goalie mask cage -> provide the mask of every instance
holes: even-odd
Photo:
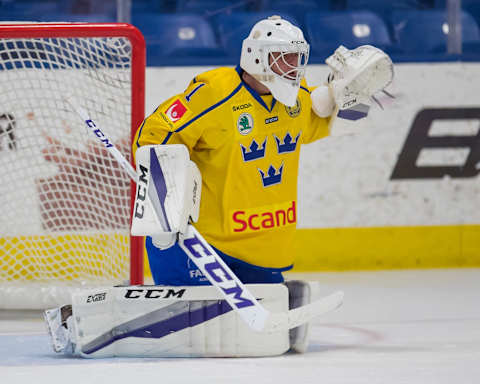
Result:
[[[67,303],[72,291],[88,287],[130,283],[140,285],[143,281],[143,247],[141,238],[130,236],[131,197],[136,192],[128,176],[94,137],[86,131],[85,124],[64,99],[71,96],[84,108],[124,155],[131,161],[131,144],[135,131],[144,118],[145,43],[140,31],[128,24],[49,24],[0,25],[0,165],[3,177],[0,186],[0,308],[23,308],[38,309]]]

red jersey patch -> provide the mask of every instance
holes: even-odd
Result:
[[[187,109],[180,100],[181,99],[176,99],[168,108],[164,113],[172,122],[175,122],[181,119],[187,110]]]

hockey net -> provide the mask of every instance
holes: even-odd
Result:
[[[0,188],[0,308],[44,308],[68,302],[72,291],[86,287],[128,283],[142,283],[143,265],[141,239],[130,237],[129,232],[132,186],[128,177],[110,156],[86,130],[84,123],[65,100],[66,96],[74,97],[115,143],[121,152],[130,160],[132,135],[143,119],[144,103],[145,44],[140,32],[129,24],[30,24],[26,25],[0,25],[0,166],[2,173]]]

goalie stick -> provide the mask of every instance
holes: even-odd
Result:
[[[342,304],[344,295],[342,291],[338,291],[321,299],[286,312],[272,313],[266,310],[231,270],[192,224],[188,224],[186,233],[180,233],[178,241],[180,246],[199,269],[207,278],[211,284],[217,288],[231,307],[236,311],[249,327],[256,331],[263,332],[272,332],[294,328],[313,319],[318,316],[334,310]],[[81,117],[91,132],[102,142],[104,146],[135,183],[137,182],[137,174],[132,166],[82,107],[70,97],[65,99],[77,114]]]

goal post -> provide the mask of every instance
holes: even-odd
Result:
[[[64,98],[73,96],[115,143],[120,151],[132,162],[131,145],[135,132],[144,119],[145,75],[145,41],[139,30],[130,24],[114,23],[101,24],[83,23],[35,24],[0,24],[0,166],[3,175],[0,189],[0,308],[23,308],[38,309],[67,302],[71,291],[88,287],[118,284],[143,284],[143,238],[130,236],[130,220],[135,186],[111,156],[86,132],[84,123]]]

